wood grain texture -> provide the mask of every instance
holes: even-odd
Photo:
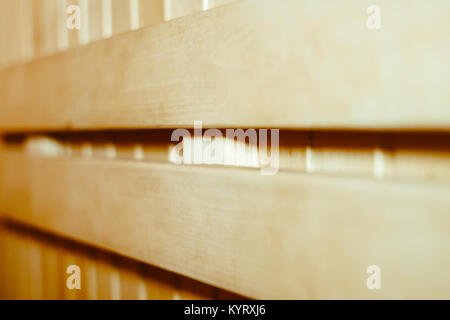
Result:
[[[198,282],[140,262],[121,256],[112,254],[91,246],[83,244],[9,220],[0,220],[0,299],[44,299],[48,300],[75,299],[110,299],[114,297],[124,299],[209,299],[213,296],[220,299],[245,299],[245,298]],[[76,263],[80,267],[81,275],[81,290],[67,290],[66,281],[68,276],[65,272],[68,264]],[[113,280],[115,285],[110,285]]]
[[[450,21],[449,1],[434,0],[434,5],[420,1],[379,1],[383,10],[383,28],[377,31],[367,29],[365,23],[368,1],[351,0],[332,2],[247,0],[238,2],[159,25],[134,31],[61,54],[0,72],[0,95],[3,105],[0,111],[0,127],[4,130],[47,128],[119,128],[192,126],[194,120],[203,120],[204,126],[225,127],[268,127],[429,128],[449,128],[450,118],[450,96],[445,79],[450,76],[450,65],[446,62],[450,51],[450,41],[446,34]]]
[[[449,286],[446,274],[450,264],[449,256],[441,254],[447,250],[450,200],[448,185],[437,184],[377,182],[368,180],[280,173],[274,176],[260,176],[258,171],[214,169],[121,161],[89,160],[50,160],[28,157],[13,152],[0,155],[0,207],[2,212],[15,219],[87,242],[246,296],[258,298],[449,298]],[[366,267],[374,263],[383,269],[383,290],[371,291],[366,288]],[[116,237],[125,233],[128,237]]]

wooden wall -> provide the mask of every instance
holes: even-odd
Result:
[[[0,299],[87,299],[91,300],[100,299],[124,299],[128,300],[159,299],[169,300],[176,299],[245,299],[243,297],[149,265],[138,261],[84,244],[66,239],[53,234],[8,221],[3,221],[0,225]],[[76,265],[80,267],[81,273],[81,288],[71,290],[65,285],[69,275],[66,269],[71,265]]]
[[[54,0],[14,1],[0,0],[0,128],[3,138],[0,148],[0,212],[2,216],[2,298],[238,298],[227,291],[253,298],[450,298],[449,214],[450,210],[450,98],[447,81],[450,77],[449,1],[435,0],[435,6],[416,0],[378,1],[383,11],[383,27],[378,31],[366,29],[366,8],[372,1],[242,0]],[[177,128],[192,129],[195,120],[203,121],[204,128],[280,128],[279,173],[261,177],[260,147],[243,144],[255,157],[247,162],[238,160],[242,143],[226,140],[230,158],[225,163],[174,164],[171,131]],[[74,296],[62,288],[64,266],[72,263],[82,264],[88,285]],[[365,287],[367,265],[379,264],[385,274],[382,291],[370,291]],[[81,30],[66,30],[64,9],[71,4],[81,6]]]
[[[155,267],[96,248],[22,226],[1,221],[0,228],[1,253],[0,264],[0,299],[242,299],[243,297]],[[54,54],[75,47],[132,30],[153,25],[202,10],[202,0],[183,1],[175,0],[20,0],[17,1],[0,0],[0,69]],[[64,272],[69,264],[75,264],[81,266],[84,285],[82,290],[68,290],[64,284],[68,275]],[[67,16],[65,9],[72,4],[79,5],[81,9],[81,30],[69,30],[65,27]],[[212,1],[207,8],[212,8],[232,1],[221,1],[216,3]]]

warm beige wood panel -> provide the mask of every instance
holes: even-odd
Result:
[[[102,0],[89,0],[88,3],[88,10],[89,18],[88,16],[89,26],[89,41],[94,41],[102,38]]]
[[[0,238],[1,242],[1,256],[0,281],[1,283],[0,288],[2,299],[43,299],[44,295],[43,289],[42,258],[42,251],[39,243],[33,242],[27,233],[19,234],[13,233],[1,226]]]
[[[174,274],[155,267],[146,265],[142,265],[142,275],[145,279],[145,283],[147,290],[147,299],[152,300],[171,300],[176,298],[176,280],[178,276]]]
[[[113,35],[116,34],[125,32],[130,30],[131,26],[130,19],[131,15],[130,14],[130,0],[111,0],[112,6],[112,29]]]
[[[217,289],[208,285],[199,282],[189,278],[179,276],[176,280],[176,293],[175,295],[176,299],[187,300],[206,300],[217,299]]]
[[[115,262],[115,257],[109,253],[105,252],[99,252],[96,262],[97,269],[96,267],[98,299],[103,300],[117,300],[121,299],[121,287],[120,276],[117,264]]]
[[[58,0],[38,0],[36,6],[35,19],[39,20],[38,21],[39,43],[39,51],[40,55],[44,56],[53,54],[57,51],[58,47],[58,34],[59,30],[62,26],[58,24],[58,19],[60,15],[66,16],[64,11],[60,10],[61,9],[58,5]]]
[[[202,0],[182,0],[184,1],[176,0],[164,0],[164,20],[170,20],[181,17],[186,16],[198,12],[202,11]]]
[[[187,167],[159,164],[98,160],[50,160],[28,157],[12,152],[0,156],[0,209],[15,219],[67,235],[247,296],[259,298],[448,298],[450,294],[447,273],[450,266],[449,256],[445,254],[449,241],[450,209],[450,187],[442,184],[399,183],[282,173],[272,176],[260,176],[259,171],[233,169]],[[366,288],[366,267],[373,264],[379,265],[383,272],[383,290],[371,291]]]
[[[248,0],[125,34],[75,50],[0,72],[0,95],[3,105],[0,111],[0,127],[6,130],[41,128],[78,128],[192,126],[194,120],[202,120],[205,126],[340,127],[405,127],[450,128],[450,95],[445,79],[450,77],[450,67],[446,59],[450,52],[450,38],[446,35],[450,21],[450,2],[442,0],[430,2],[403,0],[378,2],[383,10],[383,28],[377,31],[366,29],[366,9],[370,1],[350,0],[331,2]]]
[[[140,15],[139,19],[141,27],[149,26],[161,23],[164,21],[164,0],[139,0],[139,13]]]
[[[65,289],[64,286],[64,278],[60,277],[62,265],[61,264],[61,259],[59,258],[60,252],[56,249],[57,245],[56,241],[57,240],[53,239],[53,243],[42,242],[41,249],[42,247],[42,271],[43,293],[43,299],[50,299],[52,300],[63,299],[64,295],[63,294]]]
[[[243,1],[241,0],[203,0],[203,1],[207,6],[209,8],[214,8],[219,7],[224,5],[234,3],[232,2]]]
[[[116,298],[126,299],[207,299],[212,297],[222,299],[244,299],[242,297],[154,267],[121,256],[109,254],[101,250],[43,232],[10,221],[0,220],[0,299],[39,299],[98,299],[100,294],[101,299],[109,299],[113,296],[111,290],[115,291]],[[74,263],[80,267],[81,275],[81,289],[71,291],[66,288],[66,281],[69,275],[65,273],[67,266]],[[115,270],[114,277],[111,277],[111,270]],[[112,279],[116,284],[111,285]]]
[[[145,280],[141,272],[139,263],[133,260],[125,260],[127,261],[120,264],[120,273],[121,293],[122,299],[131,300],[147,300],[147,288]]]
[[[33,26],[32,2],[29,0],[17,0],[13,1],[7,0],[0,0],[0,68],[4,68],[13,64],[17,64],[31,59],[34,53]]]

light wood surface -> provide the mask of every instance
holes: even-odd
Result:
[[[0,220],[0,299],[111,299],[116,298],[127,299],[202,299],[214,297],[221,299],[246,299],[241,296],[209,286],[173,273],[89,246],[82,245],[74,241],[59,237],[47,232],[42,232],[11,221]],[[66,270],[71,263],[80,266],[81,278],[81,290],[69,290],[66,286],[67,275]],[[210,296],[205,296],[206,292],[210,292]]]
[[[0,143],[0,299],[230,299],[243,298],[218,287],[254,298],[450,298],[448,247],[450,218],[450,97],[448,88],[450,45],[450,1],[380,0],[382,29],[366,29],[368,0],[316,1],[298,0],[0,0],[0,133],[19,132],[19,136],[6,136]],[[233,153],[227,164],[173,165],[170,131],[180,127],[191,128],[195,120],[202,120],[204,127],[280,128],[280,172],[274,176],[260,176],[258,163],[237,162],[238,145],[226,144]],[[66,268],[73,263],[82,268],[82,290],[66,289]],[[366,289],[367,265],[378,264],[382,271],[382,291]],[[66,29],[66,7],[72,3],[81,7],[81,30]]]
[[[92,160],[88,161],[29,158],[13,152],[0,154],[1,177],[0,206],[9,217],[123,254],[247,296],[258,298],[416,298],[449,297],[446,273],[450,263],[448,256],[442,253],[448,242],[450,190],[447,185],[425,185],[418,183],[393,183],[300,174],[278,174],[274,176],[260,176],[258,171],[188,167],[159,164]],[[372,263],[383,267],[386,287],[376,292],[367,290],[365,268]],[[116,237],[125,233],[128,237]]]
[[[4,106],[0,109],[0,127],[5,130],[48,128],[56,129],[75,128],[110,128],[192,126],[194,120],[202,120],[205,126],[226,127],[282,127],[411,128],[449,128],[450,119],[448,90],[444,81],[450,74],[447,58],[450,52],[450,39],[445,35],[449,27],[450,2],[434,0],[435,5],[421,1],[382,1],[384,28],[377,31],[367,30],[365,10],[370,2],[351,0],[332,2],[245,0],[148,28],[144,28],[28,64],[5,70],[0,73],[0,97]]]

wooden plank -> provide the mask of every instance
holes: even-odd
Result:
[[[121,295],[121,299],[126,300],[147,300],[147,288],[145,280],[141,272],[140,263],[133,260],[127,259],[122,259],[119,264],[120,268],[119,273],[120,271]]]
[[[24,0],[11,1],[3,0],[0,3],[0,18],[1,22],[0,39],[1,44],[0,53],[0,67],[6,67],[12,64],[22,63],[25,61],[30,60],[33,54],[33,26],[32,5],[30,1]]]
[[[5,220],[0,220],[0,299],[22,299],[26,298],[35,299],[98,299],[100,294],[100,298],[111,299],[115,291],[116,298],[125,299],[209,299],[220,295],[220,298],[242,298],[229,293],[155,267],[147,265],[125,257],[110,254],[99,249],[87,246],[44,232]],[[66,286],[67,276],[66,269],[69,264],[75,264],[80,267],[81,275],[81,290],[68,290]],[[116,281],[115,285],[111,284]]]
[[[30,59],[33,54],[33,19],[31,11],[32,6],[30,1],[22,0],[12,1],[4,0],[0,0],[0,41],[1,45],[0,50],[0,68],[5,68],[11,65],[21,63]]]
[[[257,170],[212,169],[126,161],[44,159],[3,152],[0,157],[0,210],[13,218],[84,241],[249,297],[262,298],[449,298],[450,284],[446,275],[450,264],[449,256],[441,253],[447,251],[450,199],[450,188],[445,184],[396,183],[279,172],[276,176],[261,176]],[[383,290],[370,291],[366,287],[366,267],[374,263],[383,269]],[[128,234],[124,239],[117,234]]]
[[[29,0],[19,0],[20,14],[20,23],[21,29],[20,28],[21,47],[21,52],[20,56],[23,61],[27,61],[32,59],[34,55],[33,25],[33,14],[32,9],[33,7]]]
[[[383,28],[375,32],[365,27],[366,9],[370,1],[350,0],[331,2],[248,0],[125,34],[81,48],[0,72],[0,98],[4,106],[0,109],[0,126],[3,130],[85,128],[192,127],[194,120],[202,120],[205,126],[222,127],[243,127],[398,128],[449,128],[450,119],[449,96],[445,81],[450,75],[447,57],[450,53],[450,40],[444,30],[449,30],[450,2],[442,0],[435,0],[433,5],[419,1],[379,1],[383,10]],[[317,27],[327,20],[327,27]],[[416,36],[409,42],[411,33]]]
[[[182,0],[184,1],[176,0],[164,0],[164,20],[168,21],[177,18],[193,14],[202,10],[202,0]]]
[[[67,7],[68,9],[69,4],[67,0],[57,0],[56,3],[56,9],[57,15],[56,17],[57,29],[55,30],[57,35],[57,43],[58,51],[62,51],[66,50],[69,46],[69,30],[67,27],[67,20],[69,16],[67,12]],[[74,42],[74,37],[72,33],[70,36],[71,37],[70,41]]]
[[[90,40],[91,27],[91,23],[95,24],[97,22],[93,22],[93,19],[98,18],[98,15],[97,17],[95,16],[91,17],[91,11],[90,9],[92,8],[88,0],[79,0],[78,4],[80,8],[80,29],[78,32],[78,43],[81,45],[87,44]],[[97,13],[99,13],[94,11],[93,14]]]
[[[155,267],[147,265],[142,265],[142,274],[145,280],[145,284],[147,289],[147,299],[152,300],[173,300],[176,296],[176,281],[177,275]]]
[[[208,9],[213,8],[219,7],[225,5],[230,4],[237,1],[242,1],[240,0],[203,0],[204,4],[205,2]]]
[[[108,252],[101,251],[97,253],[96,267],[97,277],[97,281],[98,299],[103,300],[121,300],[121,288],[120,275],[118,267],[114,259],[116,258]]]
[[[7,0],[0,0],[0,43],[2,44],[0,51],[0,67],[4,68],[3,67],[8,64],[9,47],[3,45],[7,43],[8,39],[7,32],[6,34],[7,26],[6,11],[8,3]]]
[[[50,243],[46,242],[42,243],[42,270],[43,292],[43,298],[47,300],[58,300],[64,298],[65,285],[65,281],[59,276],[63,267],[61,264],[61,260],[59,257],[60,253],[57,249],[57,245],[56,240],[54,243]]]
[[[125,32],[130,30],[131,26],[130,17],[131,17],[130,10],[130,0],[112,0],[112,33],[113,35]]]
[[[90,0],[89,2],[88,0],[89,24],[89,41],[94,41],[102,38],[102,1],[100,0]]]
[[[139,0],[139,9],[140,17],[139,19],[140,23],[140,27],[150,26],[158,24],[164,22],[164,0]]]
[[[36,242],[32,241],[28,232],[18,233],[2,226],[1,238],[2,238],[2,264],[2,270],[1,279],[3,283],[1,286],[2,290],[2,295],[4,299],[31,299],[36,300],[43,299],[44,295],[43,289],[42,264],[42,255],[41,244]]]
[[[182,276],[178,276],[176,280],[176,296],[175,294],[176,299],[185,300],[209,300],[217,298],[217,289],[192,279]]]
[[[58,15],[63,13],[58,9],[58,0],[39,0],[38,3],[38,11],[37,16],[39,27],[39,42],[40,40],[39,49],[40,55],[49,55],[53,54],[57,51],[58,47],[58,28],[60,27],[58,24]]]
[[[11,244],[8,229],[7,230],[1,222],[0,225],[0,299],[5,300],[11,298],[11,293],[13,289],[11,285],[12,283],[12,279],[11,268],[10,268],[12,256],[11,253]]]

